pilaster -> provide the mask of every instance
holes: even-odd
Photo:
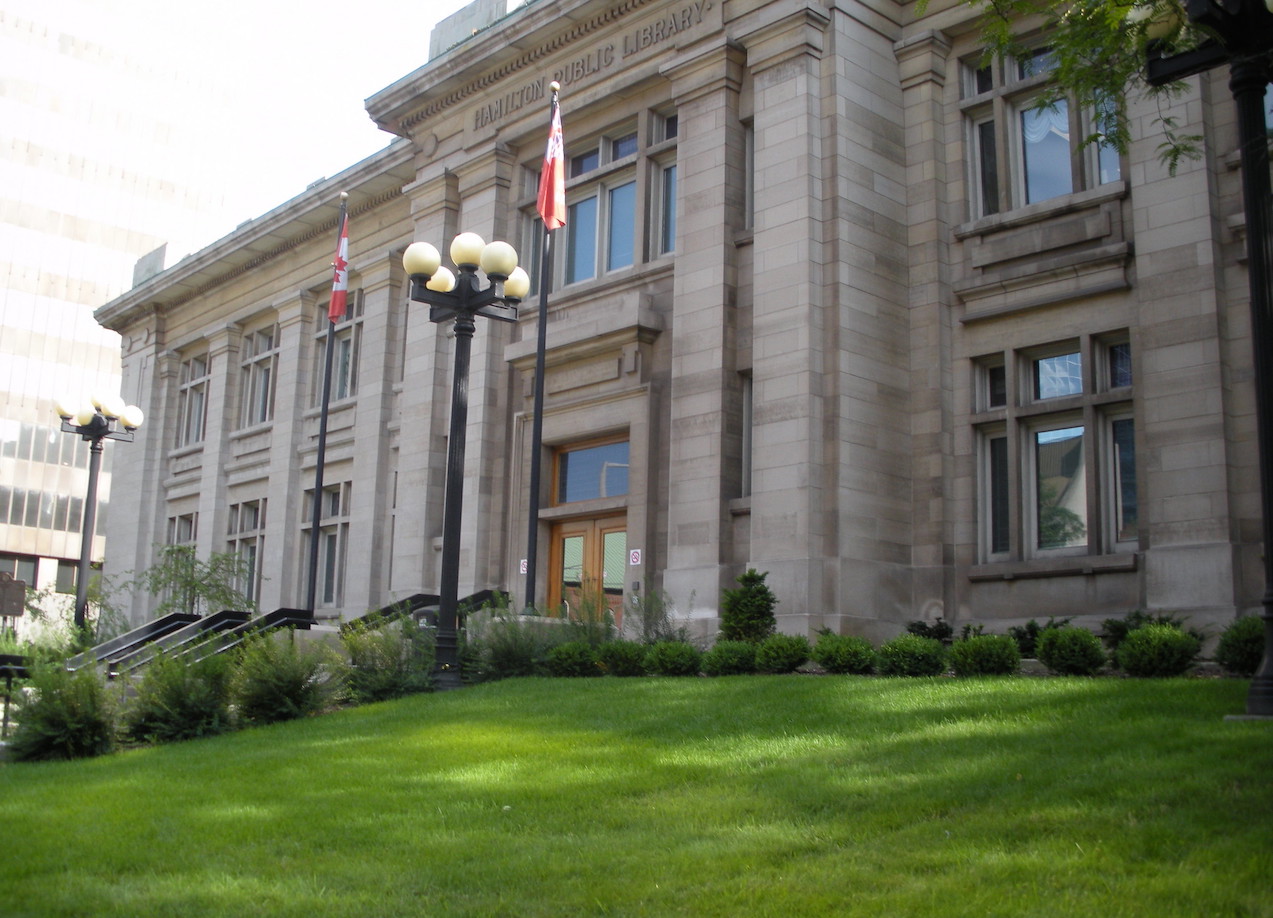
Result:
[[[668,480],[668,532],[664,590],[672,597],[697,596],[696,605],[710,612],[727,579],[732,550],[729,499],[740,497],[742,428],[741,380],[737,360],[737,235],[743,224],[745,139],[738,108],[743,75],[743,52],[718,38],[689,47],[660,69],[671,81],[678,116],[677,179],[678,213],[673,303]]]

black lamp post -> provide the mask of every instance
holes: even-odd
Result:
[[[1148,65],[1149,83],[1159,85],[1198,73],[1227,61],[1230,66],[1230,88],[1237,106],[1248,263],[1262,503],[1262,528],[1265,588],[1262,600],[1265,641],[1263,660],[1251,683],[1247,701],[1247,715],[1273,716],[1273,193],[1270,186],[1269,142],[1263,106],[1266,89],[1273,77],[1273,0],[1185,0],[1184,7],[1190,21],[1212,37],[1195,51],[1165,57],[1151,44]]]
[[[510,244],[498,241],[487,244],[474,233],[460,233],[451,244],[450,254],[459,271],[458,278],[442,264],[437,248],[425,242],[414,242],[404,252],[403,265],[410,278],[410,300],[430,305],[430,320],[436,323],[452,320],[456,342],[444,504],[442,559],[437,630],[437,679],[440,690],[460,686],[460,667],[458,649],[458,591],[470,348],[477,314],[502,321],[517,321],[517,305],[529,291],[529,277],[517,264],[517,253]],[[482,290],[477,272],[481,269],[491,284]]]
[[[143,423],[143,412],[135,405],[126,406],[120,396],[94,397],[91,404],[75,409],[73,401],[59,399],[54,406],[62,420],[61,431],[77,434],[90,443],[90,457],[87,494],[83,520],[81,549],[76,584],[76,597],[73,622],[77,633],[85,629],[87,617],[87,590],[91,563],[92,543],[96,523],[97,493],[104,439],[133,442],[134,432]]]

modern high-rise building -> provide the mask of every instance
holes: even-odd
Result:
[[[882,0],[562,0],[525,5],[367,100],[368,114],[400,141],[109,302],[96,317],[124,340],[124,390],[151,419],[115,475],[108,568],[144,568],[161,542],[253,558],[253,593],[266,608],[302,602],[311,539],[319,540],[318,614],[344,618],[438,585],[453,339],[408,297],[400,256],[413,239],[445,247],[460,230],[515,243],[536,284],[514,325],[478,319],[470,373],[460,594],[496,587],[524,597],[541,232],[535,208],[552,80],[560,83],[567,163],[567,226],[552,233],[536,602],[559,609],[590,585],[617,607],[659,590],[705,634],[714,633],[721,590],[749,566],[768,573],[782,631],[810,634],[823,627],[883,639],[917,618],[1002,627],[1057,615],[1088,624],[1143,608],[1214,627],[1258,606],[1263,585],[1248,288],[1234,108],[1221,71],[1196,75],[1166,108],[1129,98],[1135,134],[1127,154],[1083,142],[1091,133],[1090,100],[1071,98],[1042,113],[1030,104],[1050,78],[1046,35],[1023,32],[1036,51],[1024,59],[985,63],[972,7],[950,0],[919,6]],[[350,199],[350,309],[339,325],[320,521],[310,521],[328,297],[340,191]],[[1157,158],[1159,113],[1203,138],[1204,155],[1171,171]],[[146,617],[149,599],[133,598],[133,618]]]
[[[13,2],[0,11],[0,234],[0,569],[35,587],[74,593],[87,481],[88,445],[62,431],[52,403],[61,394],[86,401],[95,393],[120,394],[120,335],[96,323],[92,310],[129,289],[136,278],[163,268],[166,244],[193,246],[192,236],[156,236],[176,231],[223,209],[222,196],[192,172],[194,142],[204,143],[170,120],[187,80],[177,67],[163,73],[100,38],[100,17],[119,13],[72,0],[57,4]],[[101,561],[111,492],[111,464],[115,450],[107,446],[93,558]]]

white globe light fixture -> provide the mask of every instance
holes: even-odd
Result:
[[[88,403],[63,395],[56,398],[54,407],[61,420],[61,430],[79,436],[90,444],[90,459],[88,471],[88,486],[82,527],[81,550],[76,582],[76,601],[73,616],[75,630],[82,632],[86,628],[88,607],[87,588],[90,577],[93,537],[96,526],[97,490],[103,451],[103,441],[109,439],[131,443],[145,416],[137,405],[126,405],[122,397],[116,394],[96,393]]]

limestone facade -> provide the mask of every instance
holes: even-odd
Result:
[[[318,614],[346,617],[437,586],[453,343],[408,296],[399,257],[414,238],[444,247],[462,229],[513,242],[535,278],[543,239],[533,205],[547,129],[548,82],[561,82],[571,223],[552,234],[537,602],[570,601],[572,584],[592,578],[619,602],[661,591],[705,635],[714,634],[720,591],[748,566],[769,572],[782,630],[812,635],[822,627],[883,640],[917,619],[983,623],[989,631],[1053,615],[1091,624],[1138,609],[1179,613],[1203,627],[1258,607],[1261,585],[1257,459],[1236,131],[1223,73],[1199,76],[1167,113],[1205,140],[1206,156],[1171,173],[1157,161],[1156,108],[1132,109],[1140,128],[1126,157],[1077,144],[1086,118],[1078,101],[1052,123],[1026,114],[1029,92],[1047,77],[1028,65],[981,68],[973,12],[963,4],[825,0],[564,0],[527,5],[367,101],[369,115],[400,141],[101,308],[98,321],[123,334],[125,388],[136,386],[149,420],[115,477],[107,570],[142,569],[168,540],[255,554],[262,608],[300,604],[304,592],[326,311],[339,191],[349,192],[352,317],[337,328],[353,363],[330,409]],[[538,292],[531,292],[515,325],[477,320],[470,384],[460,593],[502,588],[523,600]]]

